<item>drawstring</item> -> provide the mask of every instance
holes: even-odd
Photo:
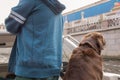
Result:
[[[48,6],[51,11],[55,14],[56,14],[56,15],[61,13],[65,8],[66,7],[57,0],[40,0],[47,6]]]

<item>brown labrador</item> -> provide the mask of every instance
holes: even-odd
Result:
[[[102,51],[106,43],[104,38],[103,37],[101,33],[97,32],[92,32],[87,34],[83,37],[83,38],[79,45],[76,49],[74,49],[70,59],[68,65],[66,72],[63,78],[63,80],[102,80],[103,75],[102,68],[102,62],[101,49]]]

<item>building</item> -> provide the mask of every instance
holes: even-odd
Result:
[[[99,1],[94,3],[83,7],[81,8],[79,8],[77,9],[63,14],[66,21],[67,20],[69,22],[80,19],[85,18],[92,17],[90,16],[95,16],[105,13],[118,10],[119,8],[120,10],[120,0],[101,0]]]
[[[99,1],[90,5],[88,5],[86,6],[73,11],[72,11],[64,14],[63,13],[65,22],[64,27],[65,25],[64,30],[64,34],[65,38],[67,35],[68,37],[70,36],[74,39],[68,38],[73,42],[74,42],[73,40],[77,41],[78,42],[79,40],[79,43],[81,39],[84,35],[85,34],[89,32],[96,31],[102,33],[105,38],[106,42],[107,42],[106,47],[102,53],[103,56],[107,58],[118,58],[119,60],[120,56],[120,35],[119,37],[120,31],[120,1],[116,0],[102,0],[100,1]]]
[[[6,31],[5,25],[4,24],[0,24],[0,31]]]
[[[101,29],[110,27],[115,26],[116,26],[120,25],[120,1],[116,0],[102,0],[100,1],[99,1],[89,5],[83,7],[69,12],[63,14],[64,16],[65,23],[64,26],[65,26],[64,29],[64,35],[67,34],[68,34],[84,31],[96,29]]]

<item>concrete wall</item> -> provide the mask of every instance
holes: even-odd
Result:
[[[79,41],[80,41],[83,36],[84,35],[89,32],[96,31],[100,32],[101,33],[102,33],[106,40],[106,44],[107,43],[105,48],[102,52],[102,55],[105,57],[111,57],[115,58],[116,57],[120,59],[120,27],[118,26],[114,27],[111,27],[106,29],[92,30],[81,32],[77,33],[79,32],[75,33],[69,35],[73,35],[71,36],[73,37]]]
[[[0,32],[0,48],[5,48],[9,47],[8,48],[12,46],[13,46],[14,41],[15,39],[15,35],[13,35],[7,32],[3,31],[4,32]],[[1,49],[0,49],[1,53],[2,53]]]

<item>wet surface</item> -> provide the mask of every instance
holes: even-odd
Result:
[[[0,64],[4,63],[8,63],[9,55],[7,54],[0,54]]]
[[[8,63],[9,55],[10,57],[11,48],[0,48],[0,64],[4,63]]]
[[[104,59],[103,64],[103,69],[106,73],[107,72],[113,73],[120,74],[120,59]]]

